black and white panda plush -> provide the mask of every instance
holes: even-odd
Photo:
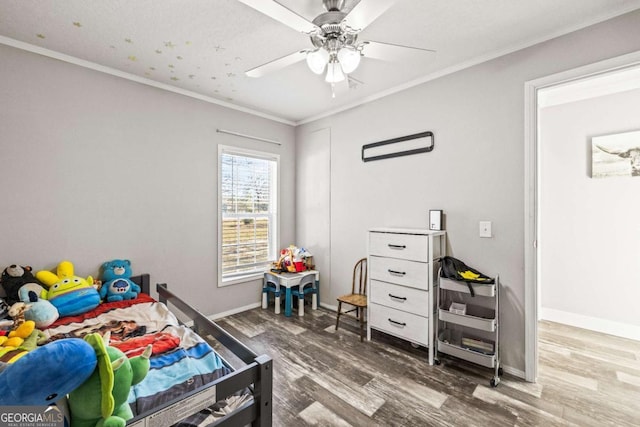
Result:
[[[32,268],[29,266],[22,266],[14,264],[5,268],[0,277],[0,284],[4,291],[5,295],[4,299],[7,304],[11,305],[20,300],[18,292],[19,292],[20,287],[28,283],[32,283],[41,284],[34,276],[32,272]]]

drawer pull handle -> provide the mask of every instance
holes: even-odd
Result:
[[[406,245],[402,245],[388,244],[388,247],[392,249],[403,250],[401,249],[406,249]]]
[[[400,300],[406,301],[407,299],[406,297],[402,297],[396,296],[390,293],[389,292],[389,297]]]
[[[399,322],[394,320],[390,318],[387,320],[393,324],[403,327],[406,326],[406,323],[402,322]]]
[[[388,268],[388,272],[393,275],[403,276],[406,275],[406,272],[397,271],[389,269]]]

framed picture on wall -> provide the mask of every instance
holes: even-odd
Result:
[[[592,138],[592,178],[602,178],[620,176],[640,177],[640,131],[629,132],[600,136]]]

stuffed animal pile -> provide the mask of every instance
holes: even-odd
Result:
[[[121,351],[109,345],[109,332],[103,337],[96,333],[87,334],[84,339],[66,338],[49,341],[42,331],[54,323],[59,317],[79,315],[95,308],[103,302],[113,302],[137,298],[142,289],[130,280],[132,276],[131,261],[115,259],[101,264],[103,287],[90,276],[86,278],[75,275],[73,263],[64,260],[58,264],[55,273],[44,270],[32,274],[32,267],[13,264],[3,270],[0,281],[0,406],[56,404],[65,413],[66,425],[73,427],[124,427],[127,420],[133,417],[127,402],[131,386],[143,380],[150,368],[151,344],[140,356],[129,358]]]
[[[101,267],[102,281],[94,281],[91,275],[85,278],[74,275],[74,265],[69,261],[62,261],[57,266],[55,275],[52,271],[41,270],[34,275],[30,266],[26,265],[12,264],[4,269],[0,278],[0,336],[18,326],[11,321],[10,308],[15,305],[13,312],[17,314],[21,307],[19,319],[34,321],[37,329],[45,329],[56,321],[59,317],[79,315],[95,308],[102,302],[111,302],[135,299],[141,291],[140,287],[131,280],[132,274],[131,264],[129,260],[114,259],[103,263]]]
[[[129,358],[119,350],[109,345],[109,333],[102,336],[96,333],[86,335],[84,339],[70,338],[57,340],[40,347],[29,353],[11,365],[0,362],[0,406],[33,405],[48,405],[56,403],[65,408],[67,400],[71,413],[71,427],[124,427],[127,420],[134,416],[127,402],[131,386],[137,384],[145,378],[150,368],[149,358],[152,352],[152,346],[148,345],[140,356]]]

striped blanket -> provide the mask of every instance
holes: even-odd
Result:
[[[135,416],[144,413],[183,395],[227,374],[231,371],[222,361],[218,354],[199,336],[190,329],[180,324],[174,314],[170,312],[166,305],[156,301],[147,295],[142,294],[135,300],[104,303],[93,310],[82,315],[61,318],[43,332],[51,340],[68,337],[81,337],[88,333],[111,331],[111,346],[117,347],[130,357],[140,354],[148,344],[152,344],[151,369],[143,381],[132,387],[129,398],[129,403]],[[228,406],[228,402],[220,402],[209,411],[205,411],[187,420],[187,425],[196,425],[206,420],[211,421],[220,408]],[[245,401],[247,397],[237,396],[232,399]]]

